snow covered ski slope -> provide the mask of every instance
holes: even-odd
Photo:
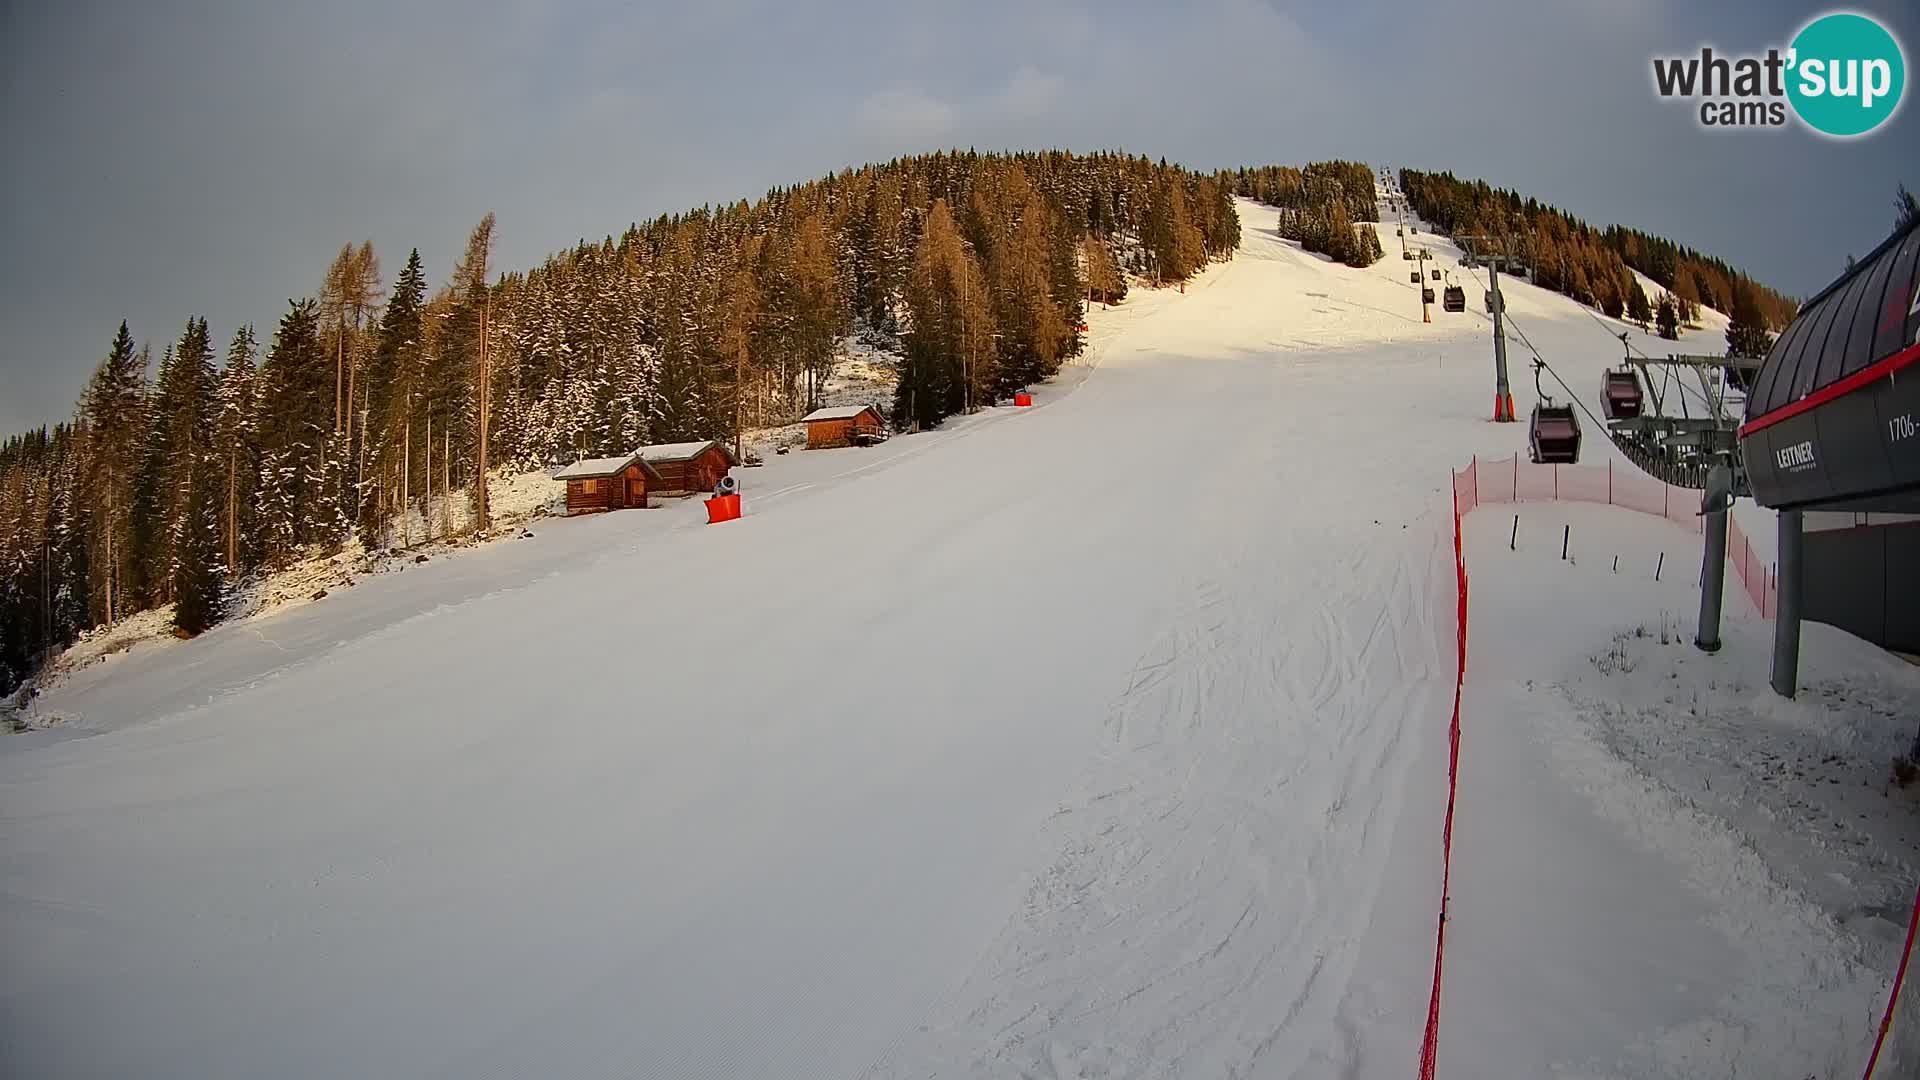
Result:
[[[1414,1068],[1431,970],[1452,657],[1449,465],[1520,448],[1524,427],[1485,424],[1493,394],[1483,305],[1424,324],[1389,224],[1387,261],[1352,271],[1277,239],[1271,212],[1242,202],[1244,250],[1180,292],[1144,292],[1093,318],[1095,353],[1021,411],[997,410],[874,449],[792,454],[744,474],[747,517],[705,529],[694,505],[541,525],[541,536],[69,679],[44,702],[68,727],[0,745],[0,1060],[16,1075],[267,1076],[1190,1077],[1403,1076]],[[1563,373],[1596,378],[1619,347],[1565,300],[1517,283],[1508,306]],[[1515,400],[1532,405],[1517,349]]]

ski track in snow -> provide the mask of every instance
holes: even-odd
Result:
[[[1091,349],[1023,410],[995,409],[869,450],[799,452],[744,471],[747,517],[707,530],[697,504],[538,525],[539,540],[480,551],[205,640],[136,654],[62,683],[44,705],[73,723],[0,747],[0,1055],[35,1075],[981,1077],[1373,1077],[1413,1072],[1431,970],[1453,637],[1448,467],[1517,450],[1524,431],[1482,423],[1491,385],[1481,305],[1425,325],[1400,259],[1355,272],[1277,240],[1273,212],[1242,202],[1243,250],[1179,292],[1144,290],[1092,318]],[[1515,284],[1508,308],[1569,373],[1600,370],[1618,348],[1565,300]]]

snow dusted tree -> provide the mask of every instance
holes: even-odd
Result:
[[[446,371],[464,367],[466,387],[463,395],[456,387],[450,399],[458,403],[457,412],[449,412],[450,421],[457,417],[462,445],[457,452],[472,459],[470,500],[472,528],[484,532],[490,524],[487,478],[492,458],[489,447],[492,370],[487,323],[491,317],[490,269],[495,215],[489,211],[471,231],[465,251],[456,266],[450,288],[450,310],[441,343]]]
[[[259,435],[262,451],[259,510],[264,557],[282,563],[293,556],[298,546],[330,536],[337,527],[338,500],[323,500],[319,487],[331,473],[326,461],[331,441],[333,363],[321,339],[317,307],[312,300],[296,300],[282,318],[260,376]]]
[[[1737,279],[1734,283],[1729,325],[1726,331],[1727,356],[1765,357],[1772,347],[1774,337],[1767,331],[1757,298],[1750,284],[1744,279]]]
[[[227,575],[232,578],[255,563],[259,551],[255,527],[255,497],[257,489],[258,455],[256,402],[257,380],[255,365],[256,339],[251,324],[240,327],[232,340],[216,394],[216,416],[214,436],[214,466],[222,475],[217,503],[221,534],[221,549]]]
[[[219,548],[220,527],[211,458],[189,463],[184,483],[188,495],[182,510],[182,525],[176,534],[174,585],[175,608],[172,623],[179,634],[190,637],[205,631],[220,619],[225,606],[226,590],[225,569]]]
[[[1660,338],[1671,340],[1677,340],[1679,336],[1679,327],[1678,306],[1671,294],[1662,294],[1657,306],[1655,320]]]
[[[87,432],[88,450],[82,469],[84,485],[97,502],[89,520],[86,544],[90,563],[88,592],[94,621],[111,623],[139,606],[131,596],[138,572],[132,548],[134,487],[146,432],[146,353],[136,351],[126,323],[122,322],[106,358],[96,369],[84,393],[79,410]]]
[[[1643,329],[1647,328],[1653,317],[1653,309],[1646,293],[1637,278],[1630,278],[1630,286],[1626,295],[1626,314],[1629,319],[1637,324]]]
[[[420,257],[416,248],[394,282],[393,291],[374,334],[365,377],[367,460],[368,482],[361,487],[358,509],[358,528],[363,543],[371,549],[386,545],[391,519],[400,509],[401,492],[419,490],[402,473],[412,465],[409,431],[421,396],[418,383],[422,375],[423,304],[426,286]]]
[[[209,477],[218,407],[216,396],[217,383],[208,325],[204,319],[191,319],[164,367],[155,393],[149,451],[153,455],[148,482],[154,485],[159,542],[153,553],[160,583],[159,601],[174,600],[182,568],[183,538],[189,526],[188,516],[194,482],[206,482]]]

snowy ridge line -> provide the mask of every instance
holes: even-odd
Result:
[[[1863,1080],[1871,1080],[1888,1035],[1911,957],[1917,929],[1920,929],[1920,891],[1916,891],[1914,908],[1910,918],[1902,954],[1888,997],[1887,1004],[1878,1027],[1872,1050],[1865,1069]]]
[[[1440,1005],[1450,888],[1451,842],[1455,812],[1461,727],[1461,704],[1464,682],[1467,636],[1468,579],[1463,556],[1458,498],[1458,474],[1454,478],[1456,494],[1453,521],[1453,546],[1456,583],[1456,676],[1449,731],[1448,788],[1442,838],[1442,885],[1432,982],[1419,1066],[1420,1080],[1435,1080]]]

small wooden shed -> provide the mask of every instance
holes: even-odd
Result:
[[[582,460],[555,472],[553,479],[567,483],[566,511],[569,515],[596,511],[648,507],[648,494],[661,484],[661,474],[636,451],[628,455]]]
[[[664,496],[711,492],[719,481],[736,462],[733,453],[716,439],[642,447],[639,453],[660,478],[651,491]]]
[[[807,430],[807,449],[845,447],[867,438],[878,436],[883,432],[884,420],[873,406],[854,405],[817,409],[802,418]]]

